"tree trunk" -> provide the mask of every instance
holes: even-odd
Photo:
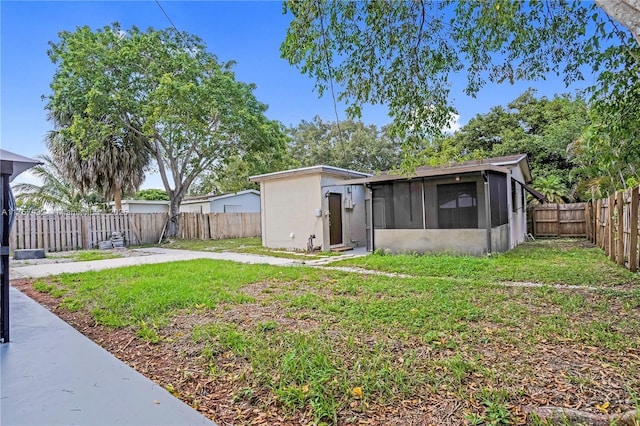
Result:
[[[178,237],[180,229],[179,216],[179,210],[182,197],[170,197],[170,201],[169,208],[170,206],[169,215],[169,221],[166,233],[167,237]]]
[[[596,4],[605,11],[606,14],[627,28],[632,33],[636,40],[640,43],[640,0],[595,0]]]
[[[114,207],[116,212],[121,212],[122,210],[122,194],[120,186],[117,182],[115,185],[114,192]]]

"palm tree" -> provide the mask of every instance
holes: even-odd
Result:
[[[558,176],[554,175],[549,175],[536,178],[533,187],[538,191],[543,194],[548,202],[561,204],[565,202],[565,200],[571,200],[571,195],[569,191]]]
[[[141,133],[126,129],[118,135],[116,130],[106,137],[97,137],[92,141],[84,141],[78,143],[66,134],[65,130],[73,123],[74,118],[72,114],[56,111],[50,113],[49,119],[53,121],[56,129],[47,134],[47,144],[54,158],[61,166],[63,173],[84,193],[94,190],[108,200],[114,200],[116,210],[121,211],[122,193],[135,193],[145,179],[145,169],[151,161],[151,155],[146,138]],[[108,118],[104,118],[101,123],[110,128]]]
[[[30,172],[42,181],[42,185],[27,183],[16,184],[13,188],[16,193],[16,197],[17,201],[23,204],[32,206],[31,209],[38,210],[43,210],[49,208],[73,213],[92,212],[100,202],[90,202],[88,197],[82,195],[80,191],[76,190],[72,184],[65,176],[58,164],[48,155],[38,155],[34,157],[44,164],[33,167]]]

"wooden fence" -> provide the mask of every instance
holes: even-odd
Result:
[[[603,249],[609,258],[633,272],[638,270],[639,262],[638,235],[639,231],[638,227],[639,221],[638,213],[639,195],[640,186],[632,189],[621,191],[607,198],[588,204],[585,210],[587,222],[586,237],[595,244]]]
[[[586,237],[587,221],[585,215],[587,203],[573,203],[569,204],[542,204],[533,206],[528,209],[528,217],[530,221],[530,231],[534,237]]]
[[[61,213],[57,214],[16,214],[15,222],[10,236],[10,245],[12,249],[23,249],[42,248],[49,252],[96,248],[100,241],[108,240],[113,232],[120,232],[124,238],[127,245],[137,245],[153,243],[157,243],[166,224],[168,215],[164,213],[136,214],[71,214]]]
[[[164,213],[79,214],[61,214],[17,214],[10,238],[11,250],[41,248],[48,252],[54,252],[95,248],[100,241],[108,240],[113,232],[120,232],[124,238],[127,245],[136,245],[158,243],[161,237],[166,230],[168,214]],[[217,239],[260,236],[260,213],[182,213],[180,218],[181,230],[181,237],[187,239]]]
[[[260,213],[181,213],[180,226],[181,238],[188,239],[226,239],[231,238],[254,237],[261,236]]]

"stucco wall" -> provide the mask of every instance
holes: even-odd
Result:
[[[324,221],[323,222],[323,235],[322,244],[323,250],[329,250],[330,246],[329,233],[329,220],[328,220],[329,209],[327,193],[341,193],[342,223],[343,245],[353,247],[366,245],[365,199],[366,188],[361,185],[352,185],[340,186],[334,185],[336,182],[344,180],[344,177],[337,177],[324,175],[321,177],[322,189],[322,205]]]
[[[262,242],[265,247],[276,248],[296,249],[305,250],[310,233],[315,235],[314,246],[323,241],[323,197],[321,193],[320,174],[313,174],[279,179],[275,179],[261,182]],[[316,216],[316,209],[321,212],[320,218]]]
[[[516,194],[516,201],[517,205],[513,209],[511,196],[509,200],[509,205],[512,212],[510,219],[511,224],[510,241],[510,249],[525,241],[527,231],[526,206],[523,202],[524,193],[521,185],[515,184]],[[520,183],[524,183],[524,177],[521,171],[518,167],[511,168],[511,177]],[[507,184],[511,185],[514,183],[509,180]]]
[[[432,229],[374,229],[374,249],[382,249],[391,251],[392,253],[415,252],[419,253],[448,251],[458,253],[480,255],[487,252],[487,229],[446,229],[442,230]]]
[[[219,213],[256,213],[260,212],[260,195],[253,193],[247,193],[243,194],[239,194],[210,201],[210,212]]]
[[[509,224],[505,224],[498,227],[492,228],[491,232],[491,236],[492,252],[503,252],[507,251],[511,248],[509,239],[510,235],[510,229]]]
[[[180,205],[179,212],[182,213],[210,213],[209,204],[208,200],[204,200],[196,203],[183,203]]]

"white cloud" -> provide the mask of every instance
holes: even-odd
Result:
[[[33,174],[31,170],[27,170],[22,173],[15,178],[12,182],[12,186],[17,184],[24,183],[40,186],[44,183],[37,176]]]
[[[454,133],[459,130],[460,130],[461,126],[460,122],[460,118],[459,114],[453,113],[451,113],[451,117],[448,124],[443,130],[445,133],[450,134]]]

